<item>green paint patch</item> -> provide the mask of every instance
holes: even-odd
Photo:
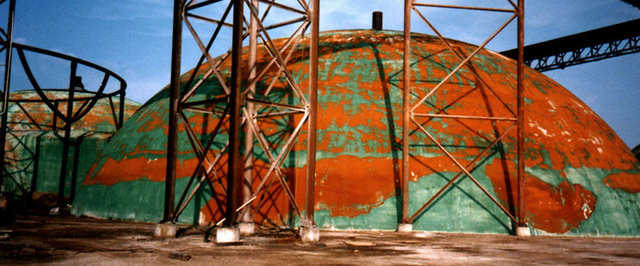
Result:
[[[477,187],[469,180],[462,179],[444,193],[434,204],[418,217],[414,224],[414,230],[465,232],[488,233],[509,233],[511,225],[507,216]],[[366,214],[351,217],[331,216],[330,211],[323,207],[315,213],[316,224],[322,228],[341,229],[357,229],[364,230],[369,229],[396,230],[400,217],[400,199],[396,196],[391,196],[378,206],[373,208]],[[410,182],[410,214],[414,213],[452,177],[455,173],[439,173],[424,176],[417,182]],[[492,187],[487,177],[482,185]]]
[[[561,176],[559,172],[555,170],[544,168],[537,166],[533,167],[525,167],[525,173],[527,173],[555,187],[567,180],[562,176]]]
[[[146,179],[142,179],[133,181],[118,183],[112,186],[96,185],[86,186],[81,189],[77,196],[76,203],[72,208],[72,214],[77,215],[83,215],[95,217],[152,222],[159,222],[162,218],[164,206],[164,182],[153,182]],[[198,224],[200,206],[206,204],[201,193],[197,193],[201,195],[196,196],[180,217],[179,222],[185,224]],[[188,179],[179,177],[176,181],[176,191],[182,191],[185,189]],[[179,195],[176,195],[175,201],[177,205]],[[131,193],[136,190],[139,193]]]

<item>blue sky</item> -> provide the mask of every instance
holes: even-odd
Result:
[[[128,82],[127,97],[143,103],[168,83],[170,70],[172,7],[173,0],[69,0],[59,1],[37,0],[18,0],[16,14],[15,41],[75,56],[109,68],[123,77]],[[609,124],[630,147],[640,144],[640,106],[637,102],[640,98],[640,53],[544,73],[570,90],[585,102]],[[579,1],[569,0],[527,0],[526,5],[526,30],[525,43],[530,44],[634,19],[640,18],[640,10],[618,0]],[[321,30],[370,28],[372,10],[384,11],[384,29],[402,30],[403,0],[321,0]],[[445,36],[476,44],[481,42],[509,17],[503,14],[423,8],[424,13]],[[194,66],[198,56],[197,46],[185,28],[184,32],[182,73]],[[497,51],[515,48],[515,23],[511,23],[487,48]],[[63,63],[39,58],[45,64],[34,71],[43,75],[59,73],[61,69],[69,69]],[[456,3],[497,7],[509,7],[507,1],[495,0],[430,1],[445,3]],[[417,17],[413,15],[412,30],[416,32],[431,33]],[[15,76],[12,90],[22,89],[27,86],[23,77]],[[51,79],[49,87],[64,87],[65,78]],[[7,4],[3,4],[0,11],[0,23],[5,26]],[[83,77],[85,84],[98,79],[96,73],[86,73]],[[196,28],[205,32],[207,24],[196,22]],[[221,44],[213,53],[221,53],[229,47]],[[206,11],[220,14],[221,5]],[[229,39],[227,30],[222,36],[222,40]]]

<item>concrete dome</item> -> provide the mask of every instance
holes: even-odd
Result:
[[[320,37],[318,150],[316,200],[316,222],[321,228],[395,229],[400,215],[399,193],[401,119],[402,33],[389,31],[340,31],[323,33]],[[587,106],[562,86],[528,67],[525,72],[526,134],[525,146],[526,172],[525,195],[527,221],[539,233],[638,235],[640,231],[640,170],[638,161],[610,127]],[[74,207],[74,213],[114,218],[159,221],[162,214],[168,117],[168,89],[164,88],[133,115],[100,154],[85,179],[82,198]],[[493,92],[475,78],[467,67],[457,74],[421,108],[425,110],[445,110],[450,114],[510,116],[508,109],[493,97],[494,93],[515,110],[515,61],[484,49],[473,60],[473,70],[486,79]],[[510,220],[467,178],[462,178],[414,222],[414,230],[505,233],[511,230]],[[415,211],[459,170],[423,134],[417,132],[411,135],[411,158],[410,211]],[[466,164],[499,133],[504,132],[512,122],[463,121],[434,119],[421,122],[459,160]],[[515,187],[515,130],[471,172],[502,204],[513,210],[517,191]],[[412,74],[415,95],[419,96],[439,82],[459,61],[433,36],[415,34],[412,38]],[[179,128],[177,193],[182,191],[197,162],[183,128]],[[305,131],[285,164],[290,178],[300,193],[304,193]],[[181,222],[198,222],[216,216],[215,204],[205,194],[196,199],[181,217]],[[295,78],[305,87],[308,68],[306,55],[299,51],[289,67]],[[201,98],[214,97],[221,94],[220,84],[212,77],[196,94]],[[214,124],[203,120],[202,115],[187,114],[200,135]],[[454,42],[463,52],[470,53],[475,46],[459,42]],[[258,84],[258,90],[263,89],[271,78],[268,74],[264,84]],[[260,54],[259,63],[265,63],[266,55]],[[264,209],[268,218],[273,212]],[[258,160],[257,169],[265,165]],[[260,223],[265,218],[255,217]],[[255,153],[258,159],[265,156]]]
[[[57,193],[61,163],[62,148],[63,144],[62,140],[53,133],[54,117],[53,113],[34,90],[13,91],[10,95],[11,101],[8,106],[8,121],[9,133],[6,143],[7,170],[11,173],[10,180],[5,180],[3,190],[20,194],[32,188],[34,192],[49,193]],[[72,187],[72,177],[77,176],[78,179],[84,177],[95,159],[97,152],[116,131],[114,119],[108,99],[104,98],[98,100],[91,110],[79,120],[72,124],[71,137],[76,142],[72,146],[69,155],[70,168],[76,162],[76,170],[69,170],[65,187],[68,196]],[[59,110],[66,115],[66,98],[69,92],[65,91],[44,90],[44,92],[50,100],[59,102]],[[127,100],[125,108],[125,119],[132,115],[140,104]],[[62,137],[64,124],[58,116],[56,125]],[[76,98],[90,97],[94,95],[82,92],[76,92]],[[114,99],[113,103],[116,109],[120,105],[119,99]],[[75,105],[76,110],[81,106],[82,102],[77,101]],[[79,150],[75,159],[74,152],[76,146]],[[28,109],[28,113],[23,112]]]

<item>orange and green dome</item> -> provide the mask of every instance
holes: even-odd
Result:
[[[322,228],[395,229],[400,217],[399,183],[401,156],[400,146],[401,136],[403,36],[401,32],[385,31],[339,31],[322,33],[320,38],[319,79],[319,109],[316,200],[316,223]],[[525,74],[525,209],[527,222],[539,233],[626,235],[640,235],[640,165],[629,149],[600,117],[569,91],[544,75],[527,68]],[[168,118],[168,89],[164,88],[135,113],[100,153],[85,178],[73,212],[102,217],[159,221],[162,215]],[[484,116],[511,116],[509,109],[515,110],[515,61],[484,49],[472,61],[472,66],[456,74],[417,111]],[[462,178],[414,222],[414,230],[505,233],[511,230],[511,221],[467,178]],[[460,170],[422,133],[415,130],[411,136],[410,210],[415,211]],[[438,118],[418,121],[432,134],[465,166],[498,135],[505,132],[513,122],[465,121]],[[515,176],[515,129],[481,160],[471,173],[503,204],[513,211],[517,195]],[[427,35],[414,34],[412,38],[412,76],[414,103],[460,62],[438,39]],[[301,138],[285,162],[286,174],[303,200],[306,133],[303,129]],[[197,162],[183,127],[179,127],[177,193],[182,192]],[[197,196],[181,217],[181,222],[199,222],[220,214],[205,190]],[[308,65],[305,49],[299,48],[294,55],[289,70],[302,88],[306,88]],[[211,78],[195,93],[198,100],[222,95],[222,89],[216,78]],[[186,113],[198,134],[206,135],[215,124],[200,114]],[[265,154],[255,151],[258,179],[266,170]],[[259,207],[254,218],[259,222],[274,216],[273,211]],[[469,54],[476,47],[460,42],[453,42],[462,52]],[[270,73],[258,85],[257,91],[266,89],[274,73]],[[284,193],[273,203],[286,211]],[[275,124],[282,128],[292,125],[292,121],[284,118]],[[259,52],[258,64],[265,64],[269,58]],[[489,81],[486,87],[471,71]],[[222,133],[216,140],[222,144],[226,135]],[[229,71],[228,64],[222,67],[225,74]],[[504,101],[507,107],[498,101],[498,97]]]

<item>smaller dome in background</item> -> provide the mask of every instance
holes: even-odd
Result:
[[[64,123],[60,117],[55,118],[50,108],[34,90],[11,91],[8,109],[8,133],[5,145],[6,155],[6,165],[10,181],[3,184],[3,190],[8,193],[16,194],[31,193],[35,202],[53,207],[55,203],[51,194],[58,192],[60,175],[64,129]],[[70,151],[68,155],[69,169],[65,185],[65,195],[73,197],[76,191],[79,187],[75,184],[81,182],[98,153],[117,130],[115,120],[117,116],[120,103],[119,97],[113,97],[113,109],[107,98],[98,99],[92,109],[77,121],[72,123]],[[63,91],[44,90],[45,95],[57,106],[61,113],[66,114],[68,91]],[[77,91],[75,95],[74,112],[82,107],[85,99],[92,98],[95,94]],[[127,98],[124,115],[126,121],[141,105]],[[57,127],[58,135],[53,131]]]

